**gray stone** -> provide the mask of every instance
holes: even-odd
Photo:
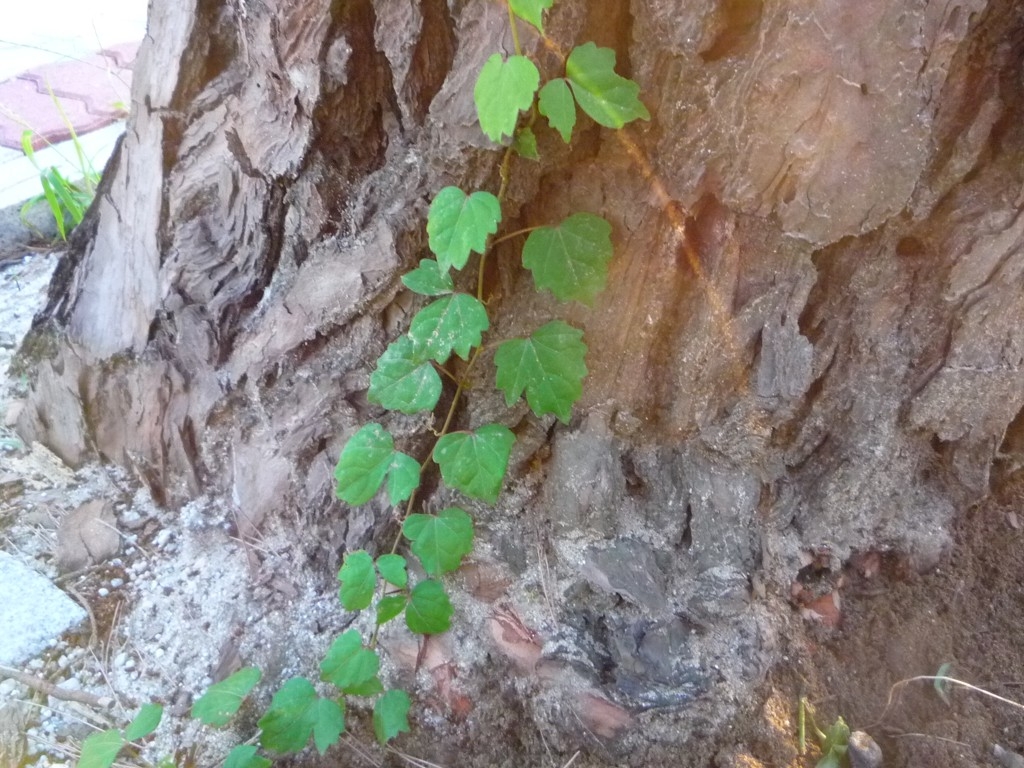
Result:
[[[51,640],[80,623],[86,616],[85,611],[43,576],[6,553],[0,552],[0,628],[0,665],[16,666],[43,650]]]
[[[57,236],[55,220],[47,205],[43,203],[26,209],[23,217],[20,204],[0,209],[0,263],[17,259],[28,252],[29,246],[44,242],[52,242]]]
[[[665,575],[657,565],[653,549],[644,543],[634,539],[621,539],[604,548],[592,547],[586,552],[582,573],[595,586],[605,591],[615,593],[639,606],[656,612],[665,611],[667,604],[664,588]]]
[[[101,562],[117,553],[120,546],[120,537],[118,533],[112,504],[108,501],[98,499],[84,503],[62,521],[57,534],[57,548],[56,555],[58,567],[64,572],[68,572]]]

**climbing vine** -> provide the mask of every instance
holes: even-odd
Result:
[[[429,206],[426,228],[431,255],[401,278],[407,289],[430,300],[412,319],[408,331],[387,346],[369,379],[368,400],[387,410],[424,415],[424,432],[433,432],[433,446],[420,457],[399,450],[393,436],[379,423],[366,424],[347,440],[336,466],[337,496],[351,506],[367,503],[383,489],[389,504],[401,508],[401,535],[390,552],[375,557],[363,550],[347,553],[338,574],[340,603],[347,612],[374,610],[375,630],[367,640],[354,628],[335,638],[320,666],[320,681],[335,689],[324,696],[312,681],[299,676],[285,681],[258,722],[258,742],[235,746],[225,762],[226,768],[264,768],[271,763],[259,750],[283,755],[305,749],[311,736],[321,754],[345,732],[346,697],[373,698],[373,730],[382,745],[408,729],[409,696],[405,691],[385,688],[379,676],[380,659],[376,646],[377,629],[402,617],[411,633],[436,635],[448,631],[454,611],[442,578],[458,568],[473,547],[473,517],[456,505],[432,514],[416,512],[416,495],[425,474],[436,469],[445,485],[468,498],[494,504],[501,492],[515,438],[510,428],[495,422],[463,430],[451,429],[491,324],[483,292],[486,257],[500,229],[512,155],[538,158],[535,125],[541,115],[566,144],[571,142],[579,109],[601,126],[617,130],[635,119],[649,119],[636,83],[615,72],[615,52],[588,42],[573,49],[564,60],[564,71],[542,83],[538,65],[521,51],[517,24],[527,22],[543,35],[543,15],[555,0],[507,0],[515,51],[510,57],[495,52],[484,64],[473,91],[480,127],[489,140],[505,146],[498,191],[466,191],[452,186],[439,190]],[[537,417],[553,416],[565,424],[582,392],[587,349],[582,331],[561,320],[551,320],[524,337],[494,341],[494,383],[510,407],[522,398]],[[604,288],[612,255],[611,224],[593,213],[574,213],[562,221],[529,228],[521,257],[536,286],[562,300],[590,305]],[[211,727],[225,726],[260,679],[259,669],[245,668],[210,688],[194,705],[191,715]],[[153,732],[161,713],[145,709],[125,732],[108,730],[85,741],[81,766],[107,768],[124,744]],[[455,388],[443,414],[435,414],[444,390],[443,373]],[[434,416],[444,416],[439,432],[429,429]],[[462,275],[476,254],[474,278]],[[468,293],[456,283],[476,286]]]

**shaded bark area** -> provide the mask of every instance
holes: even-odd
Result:
[[[620,69],[638,79],[653,120],[615,135],[584,123],[570,148],[546,129],[539,134],[542,163],[515,163],[505,221],[508,232],[589,210],[613,222],[616,253],[607,291],[592,310],[562,306],[533,291],[511,241],[500,246],[490,275],[495,339],[529,331],[554,314],[582,325],[590,349],[584,401],[570,426],[535,420],[521,405],[507,414],[483,367],[459,420],[468,427],[496,415],[519,436],[511,489],[497,509],[475,509],[481,545],[460,608],[489,640],[451,641],[477,714],[467,722],[440,696],[448,747],[422,743],[424,757],[457,762],[467,754],[537,756],[586,748],[594,760],[644,765],[688,743],[695,766],[712,753],[694,742],[729,721],[779,654],[790,622],[789,587],[811,558],[835,571],[857,550],[900,550],[925,569],[947,548],[953,516],[986,493],[994,459],[1019,453],[1024,389],[1024,131],[1022,10],[1010,0],[894,3],[694,2],[562,2],[548,18],[549,34],[563,50],[589,38],[617,49]],[[397,277],[426,253],[424,222],[429,198],[444,185],[497,189],[499,156],[475,127],[472,84],[487,55],[512,48],[502,4],[401,0],[232,4],[155,4],[138,69],[129,131],[24,352],[36,358],[33,394],[19,428],[75,466],[94,457],[130,467],[162,503],[177,506],[202,493],[234,499],[244,536],[284,520],[297,525],[296,546],[330,580],[344,550],[373,545],[392,522],[381,506],[352,511],[333,498],[332,467],[346,437],[369,419],[382,419],[403,440],[419,431],[421,420],[382,414],[364,398],[373,361],[406,325],[415,303]],[[557,56],[523,31],[550,76],[559,74]],[[442,488],[426,499],[430,507],[452,500]]]

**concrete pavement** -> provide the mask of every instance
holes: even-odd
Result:
[[[128,108],[132,65],[138,45],[146,31],[147,0],[35,0],[31,3],[13,3],[4,8],[0,28],[0,209],[18,204],[40,192],[37,170],[21,151],[22,131],[32,129],[38,164],[44,167],[55,165],[70,179],[81,175],[73,145],[68,140],[70,123],[78,134],[88,160],[97,171],[102,169],[122,128]]]

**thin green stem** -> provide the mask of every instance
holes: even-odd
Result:
[[[492,241],[491,246],[497,245],[520,235],[526,234],[541,228],[539,225],[524,228],[508,233]]]
[[[510,166],[512,157],[514,153],[513,144],[509,144],[505,150],[501,165],[499,170],[501,182],[497,196],[499,203],[503,203],[506,197],[510,180]],[[484,303],[484,277],[487,254],[493,246],[495,242],[490,242],[480,258],[478,268],[477,291],[477,299]]]
[[[510,27],[513,39],[514,49],[517,55],[522,56],[522,51],[520,45],[516,20],[510,2],[506,2],[509,19]]]
[[[441,429],[437,434],[435,444],[448,433],[457,410],[462,394],[465,390],[467,379],[483,347],[481,346],[476,348],[461,378],[457,383],[457,387]],[[390,551],[393,555],[396,551],[402,536],[402,524],[411,513],[416,499],[418,486],[411,493],[401,520],[398,533]],[[421,476],[426,468],[433,460],[433,448],[421,464],[420,469]]]

